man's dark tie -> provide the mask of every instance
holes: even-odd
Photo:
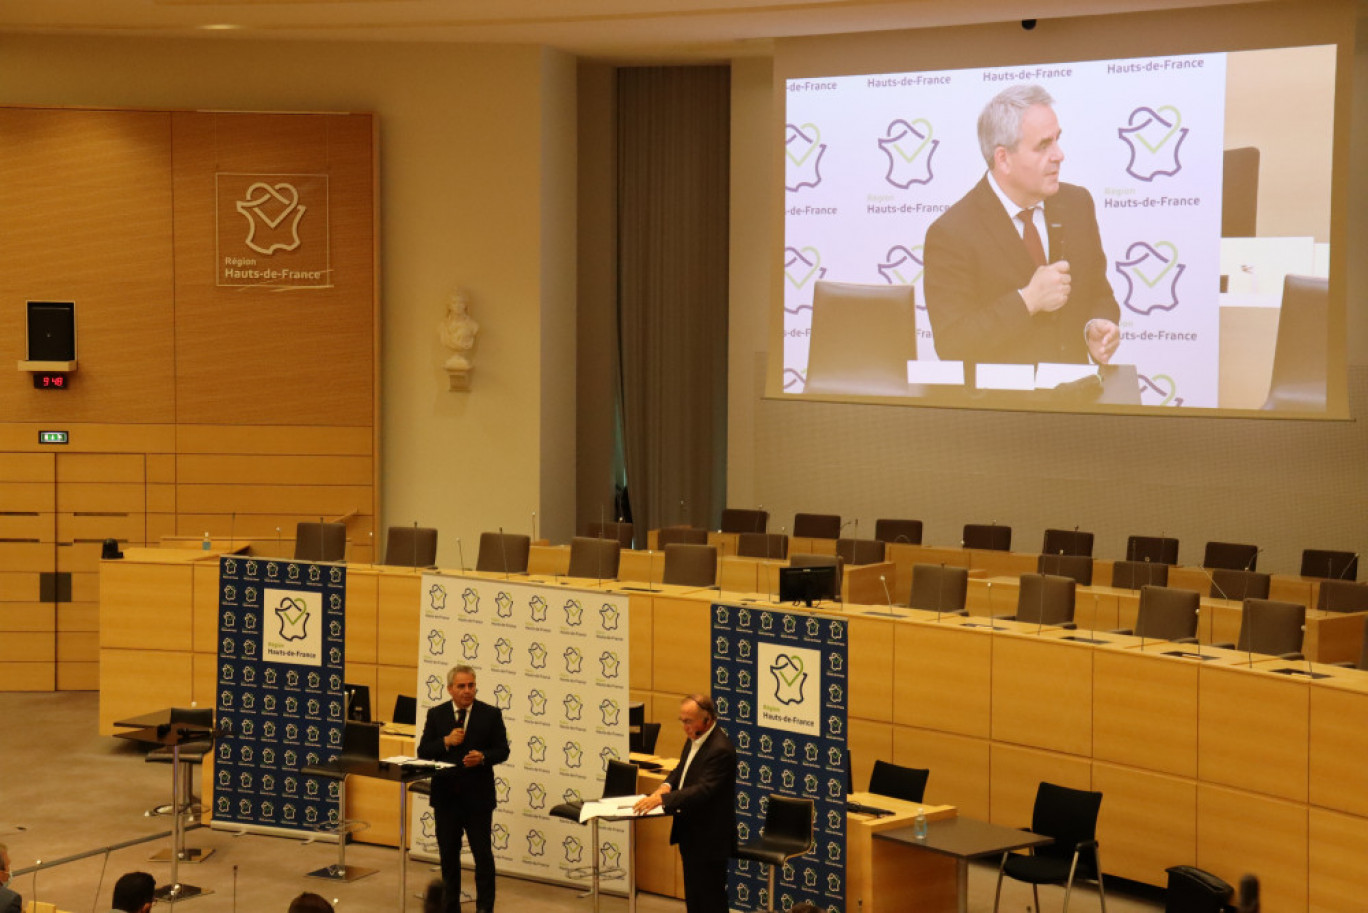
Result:
[[[465,724],[467,711],[465,708],[457,709],[456,722],[456,728],[462,729],[465,728]]]
[[[1023,226],[1023,240],[1028,252],[1038,267],[1046,265],[1047,261],[1042,241],[1033,219],[1033,209],[1023,210],[1017,214],[1017,219],[1021,221]]]

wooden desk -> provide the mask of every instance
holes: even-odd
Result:
[[[918,809],[923,807],[929,823],[956,817],[957,809],[953,806],[924,806],[866,792],[851,792],[847,799],[861,804],[889,810],[895,814],[880,817],[852,812],[847,815],[846,910],[868,913],[891,913],[895,911],[934,911],[955,909],[956,869],[953,859],[894,842],[875,840],[874,834],[911,826]]]

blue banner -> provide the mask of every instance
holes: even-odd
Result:
[[[337,565],[228,556],[220,560],[217,714],[221,727],[227,734],[216,744],[214,820],[263,827],[310,830],[338,822],[338,781],[302,775],[301,768],[333,759],[342,749],[346,568]]]
[[[845,907],[847,723],[847,623],[842,619],[829,616],[714,604],[712,608],[712,692],[722,724],[736,745],[738,758],[737,795],[738,841],[743,843],[760,835],[770,794],[808,798],[815,802],[815,846],[808,853],[785,864],[777,879],[775,910],[787,910],[803,900],[837,913]],[[734,860],[729,885],[731,908],[746,910],[767,906],[767,869],[764,865]]]

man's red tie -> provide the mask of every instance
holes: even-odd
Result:
[[[1042,241],[1033,219],[1033,210],[1027,209],[1018,213],[1017,217],[1023,224],[1023,240],[1028,252],[1038,267],[1046,265],[1047,261]]]

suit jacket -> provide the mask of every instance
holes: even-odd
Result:
[[[928,228],[924,252],[924,291],[937,353],[941,359],[991,363],[1088,362],[1084,328],[1091,318],[1119,321],[1119,308],[1106,276],[1107,268],[1091,196],[1083,187],[1061,183],[1058,192],[1043,203],[1051,261],[1069,260],[1072,291],[1065,305],[1053,313],[1030,316],[1017,290],[1028,285],[1036,267],[1011,219],[986,177]]]
[[[689,767],[687,778],[682,788],[678,783],[693,743],[687,739],[680,756],[680,762],[666,779],[672,790],[661,799],[666,813],[673,815],[670,842],[681,846],[681,852],[704,852],[725,857],[733,855],[736,839],[735,806],[736,751],[725,732],[719,727],[714,727]]]
[[[446,747],[442,740],[457,725],[454,704],[449,700],[428,709],[418,749],[418,757],[455,764],[455,768],[439,773],[432,778],[431,803],[435,806],[443,805],[458,810],[492,811],[497,804],[493,766],[508,760],[510,750],[502,712],[495,706],[476,700],[469,709],[465,726],[466,734],[463,743],[452,750]],[[469,768],[463,766],[462,759],[472,749],[484,753],[484,764]]]
[[[22,907],[22,896],[5,886],[0,886],[0,913],[21,913]]]

